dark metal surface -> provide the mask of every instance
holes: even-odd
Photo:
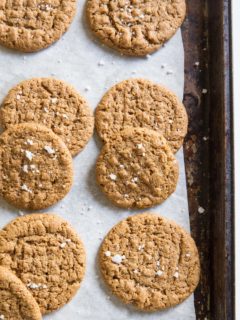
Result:
[[[230,27],[229,18],[230,6],[227,0],[188,0],[188,13],[187,18],[182,28],[185,52],[185,88],[184,101],[189,117],[189,129],[184,148],[188,187],[188,195],[192,234],[195,239],[199,249],[202,269],[201,280],[195,295],[195,305],[198,320],[214,319],[219,320],[233,320],[233,269],[232,252],[233,248],[232,193],[232,150],[231,123],[232,119],[231,100],[230,63]]]

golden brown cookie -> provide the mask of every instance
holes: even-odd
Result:
[[[74,17],[76,9],[76,0],[30,0],[26,1],[20,0],[4,0],[0,2],[0,44],[10,48],[25,52],[33,52],[47,47],[59,39],[68,28]]]
[[[120,298],[125,303],[130,303],[139,309],[145,311],[155,311],[171,307],[180,303],[188,297],[195,289],[199,281],[200,267],[198,252],[194,241],[188,233],[182,228],[173,222],[160,216],[147,213],[133,216],[122,221],[112,228],[105,238],[101,246],[99,254],[99,264],[102,275],[106,283],[114,294]]]
[[[156,50],[160,47],[169,39],[173,36],[184,20],[186,12],[186,7],[185,0],[149,0],[145,1],[139,0],[118,0],[114,1],[106,0],[88,0],[87,5],[87,14],[90,26],[94,34],[105,44],[116,49],[124,54],[134,56],[142,56],[150,53]]]
[[[0,135],[0,194],[4,199],[18,208],[29,209],[42,209],[52,205],[64,197],[69,191],[71,187],[73,179],[72,157],[69,151],[60,138],[49,129],[41,125],[33,123],[25,123],[11,126]]]
[[[111,139],[112,135],[125,127],[140,127],[152,129],[164,135],[172,149],[174,153],[181,147],[185,136],[187,132],[188,120],[185,108],[174,93],[157,84],[144,79],[130,79],[119,83],[111,88],[103,97],[96,110],[96,126],[98,133],[102,139],[106,142]]]
[[[71,86],[62,81],[51,78],[34,78],[32,79],[23,81],[10,90],[2,104],[0,111],[0,123],[6,130],[10,125],[25,122],[34,122],[42,124],[52,129],[54,133],[60,136],[69,149],[72,155],[75,155],[82,150],[93,134],[94,120],[93,114],[84,98],[80,96],[78,92]]]
[[[15,273],[28,288],[39,305],[42,313],[48,313],[60,308],[71,299],[79,288],[85,272],[85,251],[82,243],[78,236],[71,226],[59,216],[47,213],[49,214],[32,214],[17,218],[4,227],[0,234],[0,264],[11,270]]]
[[[126,208],[146,208],[161,203],[169,197],[174,191],[176,187],[178,179],[178,164],[166,141],[163,136],[151,130],[138,128],[128,128],[114,135],[110,141],[104,145],[98,158],[96,166],[96,174],[97,180],[104,193],[115,205]]]
[[[0,319],[9,320],[42,320],[41,312],[37,303],[31,294],[27,289],[20,279],[15,276],[11,271],[5,268],[0,267]]]

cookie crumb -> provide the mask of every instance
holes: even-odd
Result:
[[[203,207],[199,206],[198,208],[198,212],[201,214],[205,212],[205,209]]]
[[[113,263],[117,264],[121,264],[122,262],[125,258],[125,257],[126,256],[117,254],[113,256],[111,260],[112,260]]]
[[[105,64],[106,63],[102,60],[101,59],[98,63],[98,66],[104,66]]]

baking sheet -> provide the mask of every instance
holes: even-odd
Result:
[[[132,77],[141,77],[149,79],[164,85],[171,89],[182,99],[184,76],[184,54],[182,40],[180,31],[159,51],[146,58],[134,58],[121,56],[97,43],[87,29],[84,14],[84,2],[79,1],[77,14],[68,32],[55,44],[49,48],[40,52],[32,54],[22,54],[0,47],[0,101],[4,98],[9,89],[20,81],[33,77],[47,77],[52,76],[66,81],[73,85],[87,98],[93,109],[107,89],[119,81]],[[87,254],[87,267],[86,274],[80,289],[72,301],[60,310],[43,318],[47,320],[84,319],[113,320],[140,320],[188,320],[196,319],[193,300],[193,295],[178,306],[163,312],[147,313],[138,312],[133,309],[122,304],[110,294],[99,276],[96,262],[97,252],[103,236],[119,221],[133,213],[133,211],[119,209],[111,205],[101,192],[96,184],[94,171],[96,159],[102,144],[96,135],[92,139],[80,155],[74,158],[74,185],[70,193],[58,204],[44,211],[57,213],[71,223],[80,235],[85,245]],[[189,218],[183,152],[181,149],[177,154],[180,167],[180,176],[176,192],[164,203],[149,210],[174,220],[189,231]],[[1,200],[0,205],[0,228],[18,215],[19,211]]]

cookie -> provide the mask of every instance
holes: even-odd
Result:
[[[25,52],[33,52],[47,47],[59,39],[68,28],[74,17],[76,9],[76,0],[53,0],[41,1],[43,0],[27,1],[18,0],[14,1],[5,0],[0,2],[0,44],[9,48],[10,48]]]
[[[184,20],[186,12],[186,7],[185,0],[150,0],[146,1],[128,0],[118,0],[114,1],[106,0],[88,0],[87,5],[87,15],[90,27],[93,32],[102,42],[108,46],[116,49],[121,53],[132,56],[142,56],[154,52],[173,36]]]
[[[41,125],[34,123],[25,123],[11,126],[0,135],[0,195],[7,201],[18,208],[29,209],[42,209],[51,206],[64,197],[70,190],[73,180],[72,158],[70,152],[60,138],[49,129]]]
[[[96,166],[96,175],[98,183],[105,194],[116,206],[127,208],[147,208],[161,203],[169,197],[174,191],[176,187],[179,175],[177,162],[164,137],[151,130],[138,128],[128,128],[113,136],[111,140],[104,145],[98,158]]]
[[[102,276],[106,283],[114,294],[127,304],[132,304],[137,308],[144,311],[154,311],[172,307],[180,303],[188,297],[195,289],[199,281],[200,267],[198,252],[194,241],[188,233],[182,228],[173,222],[160,216],[147,213],[133,216],[122,221],[112,228],[105,238],[101,246],[99,253],[99,264]]]
[[[56,215],[49,214],[32,214],[17,218],[4,227],[0,234],[0,264],[9,269],[17,275],[30,291],[37,302],[42,313],[45,314],[60,308],[71,299],[79,288],[85,272],[85,251],[82,243],[78,236],[70,225],[64,220]]]
[[[40,310],[38,305],[33,297],[26,287],[12,272],[5,268],[0,267],[0,319],[9,320],[40,320],[42,319]]]
[[[51,78],[35,78],[21,82],[12,89],[10,91],[3,102],[0,111],[0,123],[6,130],[10,125],[25,122],[34,122],[42,124],[52,129],[54,133],[60,136],[67,146],[73,156],[82,150],[92,135],[93,134],[94,120],[93,115],[85,99],[79,95],[77,91],[71,86],[62,81]]]
[[[174,93],[157,84],[144,79],[130,79],[119,83],[111,88],[103,97],[96,110],[96,126],[98,133],[105,143],[112,137],[112,135],[125,127],[139,127],[148,128],[159,132],[165,136],[174,153],[182,146],[184,138],[187,132],[188,120],[187,114],[185,108]]]

